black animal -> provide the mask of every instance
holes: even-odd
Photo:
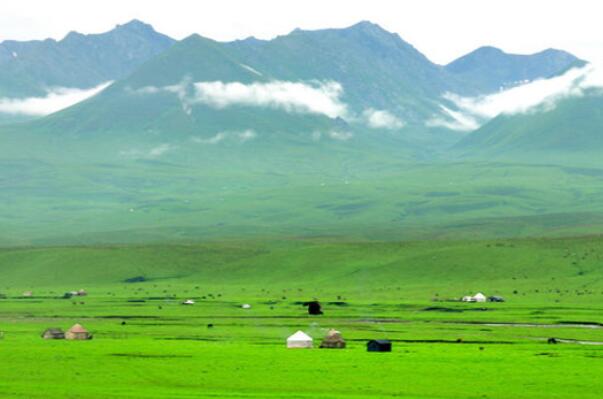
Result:
[[[548,344],[557,344],[558,342],[558,340],[557,339],[552,337],[553,338],[549,338],[547,341]]]

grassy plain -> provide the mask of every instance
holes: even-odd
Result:
[[[63,247],[3,249],[0,253],[0,292],[7,296],[0,300],[0,398],[427,398],[432,399],[515,398],[599,398],[603,383],[603,345],[603,299],[602,238],[594,236],[580,238],[459,241],[369,242],[328,239],[265,241],[236,241],[183,245]],[[341,330],[348,342],[347,350],[287,350],[284,344],[286,337],[301,328],[315,338],[316,347],[329,327]],[[79,321],[94,333],[94,340],[84,342],[44,341],[38,336],[46,327],[67,327]],[[467,304],[445,300],[481,291],[506,297],[506,303]],[[393,339],[393,353],[366,353],[365,342],[375,338]],[[317,297],[324,304],[324,316],[308,316],[300,302]],[[89,296],[75,299],[60,299],[64,291],[87,288]],[[147,281],[127,284],[126,279],[143,275]],[[545,343],[552,336],[566,341],[555,346]],[[194,306],[179,305],[187,297],[197,300]],[[20,297],[24,290],[33,290],[33,298]],[[241,303],[251,303],[252,309],[241,309]]]

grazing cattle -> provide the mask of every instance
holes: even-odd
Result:
[[[558,342],[559,341],[555,338],[552,337],[548,339],[547,342],[549,344],[557,344]]]

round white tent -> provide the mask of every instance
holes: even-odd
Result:
[[[483,293],[479,292],[481,293],[477,293],[473,298],[475,302],[486,302],[487,298],[486,297]]]
[[[302,331],[298,331],[287,339],[287,348],[313,348],[313,339]]]

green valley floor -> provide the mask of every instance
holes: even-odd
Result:
[[[503,399],[599,398],[603,387],[603,298],[602,237],[574,238],[474,241],[359,242],[328,239],[206,243],[174,246],[124,246],[3,249],[0,253],[0,398],[348,398]],[[90,341],[44,340],[39,335],[48,327],[68,328],[79,322],[95,335]],[[314,349],[286,349],[285,339],[299,329],[314,337]],[[330,327],[341,331],[348,344],[344,350],[317,348]],[[464,303],[452,300],[478,291],[506,298],[505,303]],[[368,353],[365,344],[370,339],[391,339],[392,353]],[[325,314],[310,317],[302,302],[318,298]],[[63,299],[64,292],[84,288],[89,295]],[[194,299],[194,306],[182,306],[184,299]],[[553,336],[559,344],[546,343]]]

